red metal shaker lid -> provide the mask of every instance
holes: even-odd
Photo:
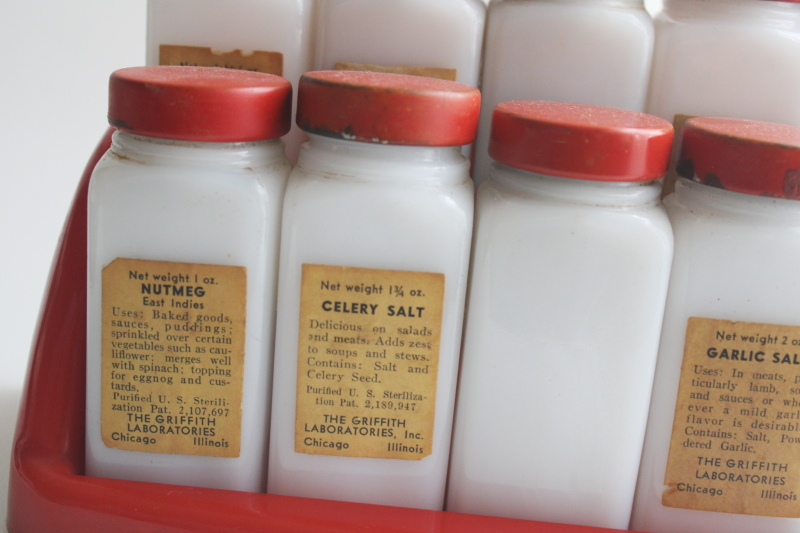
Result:
[[[298,90],[297,125],[305,131],[325,136],[372,143],[425,146],[457,146],[471,143],[476,136],[480,106],[480,92],[476,88],[455,82],[409,75],[355,71],[317,71],[305,74],[300,80]]]
[[[787,125],[739,119],[699,117],[687,120],[681,131],[681,146],[678,159],[677,172],[682,176],[703,184],[747,194],[800,200],[800,128]]]
[[[562,177],[595,181],[626,182],[651,181],[663,175],[668,167],[674,130],[668,121],[642,113],[602,106],[548,101],[512,101],[499,104],[494,110],[488,155],[506,165],[533,172]]]
[[[149,137],[202,142],[245,142],[277,138],[287,133],[291,125],[291,84],[283,78],[265,73],[210,67],[162,66],[122,68],[111,75],[109,86],[109,122],[120,130]]]

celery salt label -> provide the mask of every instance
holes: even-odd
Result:
[[[419,460],[431,454],[434,438],[433,432],[444,294],[444,274],[411,272],[304,264],[302,274],[301,319],[298,349],[297,408],[294,451],[303,453],[412,460]]]

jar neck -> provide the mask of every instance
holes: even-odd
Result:
[[[733,215],[743,215],[756,218],[790,217],[800,221],[800,201],[781,198],[758,196],[730,191],[706,185],[684,178],[680,178],[676,183],[675,193],[666,199],[671,203],[677,203],[696,212],[715,213],[727,213]]]
[[[657,203],[661,192],[661,186],[658,181],[640,182],[608,182],[572,179],[541,174],[518,169],[495,162],[491,167],[489,180],[499,190],[503,190],[530,197],[539,197],[567,203],[605,207],[638,207]]]
[[[460,147],[429,147],[377,144],[344,140],[309,134],[310,141],[303,145],[298,160],[297,167],[305,171],[324,174],[327,178],[348,180],[371,181],[401,180],[405,182],[419,182],[434,181],[438,183],[459,183],[468,178],[469,162],[461,154]]]
[[[113,156],[145,164],[173,165],[207,167],[211,165],[223,165],[227,167],[242,168],[279,164],[285,159],[283,141],[279,139],[252,142],[234,143],[202,143],[145,137],[119,131],[113,134],[111,147],[109,153]]]
[[[753,24],[759,23],[782,28],[796,28],[800,22],[800,3],[769,0],[663,0],[662,12],[658,15],[657,20],[719,20],[743,21]]]

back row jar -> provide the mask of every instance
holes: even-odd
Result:
[[[488,152],[493,107],[502,102],[520,100],[549,100],[608,106],[644,112],[653,50],[654,35],[652,19],[645,10],[643,0],[493,0],[489,6],[483,60],[481,88],[484,100],[481,125],[475,147],[473,177],[478,184],[488,177],[491,158]]]
[[[741,118],[800,126],[800,3],[793,1],[729,0],[664,0],[662,8],[655,18],[655,44],[651,77],[646,111],[673,122],[677,132],[685,120],[693,116]],[[665,182],[665,195],[672,192],[677,176],[673,167]]]

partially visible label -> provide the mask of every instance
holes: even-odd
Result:
[[[199,66],[206,67],[217,67],[252,71],[283,76],[283,56],[280,52],[262,51],[255,51],[245,54],[239,49],[228,52],[219,52],[207,47],[170,45],[161,44],[159,48],[159,65]]]
[[[800,327],[742,322],[693,317],[688,320],[685,347],[665,480],[668,489],[662,495],[663,506],[709,511],[792,518],[800,518],[800,463],[796,460],[800,452]]]
[[[246,306],[246,268],[240,267],[118,258],[104,268],[102,276],[101,433],[105,446],[124,450],[222,457],[238,457],[240,453]]]
[[[676,170],[680,147],[681,137],[680,133],[683,126],[686,121],[694,117],[693,115],[675,114],[673,122],[674,135],[671,154],[669,168],[663,179],[662,192],[662,198],[663,198],[675,191],[675,183],[680,177]]]
[[[431,454],[432,448],[445,278],[444,274],[303,264],[302,276],[298,360],[295,452],[342,456],[419,460]]]
[[[401,66],[385,66],[370,64],[365,64],[341,62],[337,62],[334,67],[334,70],[364,71],[401,74],[413,75],[439,79],[450,81],[456,81],[457,71],[456,69],[429,67]]]

